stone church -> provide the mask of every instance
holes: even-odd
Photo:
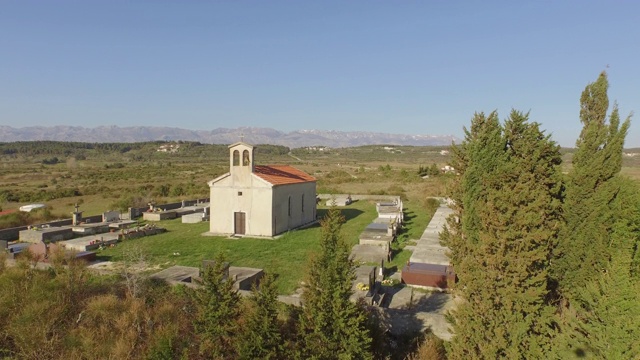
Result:
[[[302,171],[287,165],[255,165],[254,158],[255,147],[242,141],[229,146],[230,172],[208,182],[210,189],[210,232],[214,234],[228,234],[269,237],[310,223],[316,220],[316,179]]]

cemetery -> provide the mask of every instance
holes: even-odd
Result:
[[[205,202],[182,208],[162,210],[163,205],[153,206],[140,214],[147,225],[137,227],[138,221],[131,219],[120,220],[120,215],[110,214],[107,222],[82,222],[81,212],[76,209],[72,225],[61,227],[46,227],[24,230],[28,235],[21,234],[21,239],[32,239],[29,250],[43,258],[56,248],[62,248],[90,261],[107,256],[118,262],[133,245],[150,255],[151,263],[170,264],[165,269],[150,275],[151,278],[163,280],[170,284],[196,287],[204,259],[213,257],[222,250],[232,263],[242,266],[227,266],[227,276],[233,279],[235,288],[243,295],[247,295],[252,286],[257,285],[265,272],[278,274],[279,301],[301,306],[300,278],[304,273],[304,265],[312,251],[317,251],[319,228],[316,224],[303,230],[292,231],[273,239],[245,237],[207,236],[209,213]],[[439,208],[420,240],[411,248],[413,255],[401,272],[386,274],[385,264],[391,260],[391,245],[403,230],[404,204],[398,196],[347,195],[340,198],[349,199],[342,207],[346,208],[347,221],[343,226],[346,241],[352,245],[352,254],[359,265],[356,269],[352,300],[363,299],[367,304],[398,313],[397,317],[406,316],[406,312],[420,312],[425,320],[416,325],[422,328],[444,319],[442,314],[420,311],[420,307],[411,309],[410,304],[419,297],[424,298],[424,294],[414,297],[413,291],[396,282],[385,281],[385,274],[407,285],[443,290],[456,278],[450,269],[445,248],[440,246],[437,235],[450,211],[445,205]],[[147,239],[142,237],[164,233],[166,228],[166,234]],[[325,210],[317,209],[318,216],[322,217]],[[320,194],[320,199],[334,196]],[[159,221],[161,226],[155,226],[151,221]],[[441,331],[443,338],[449,336],[445,331]]]

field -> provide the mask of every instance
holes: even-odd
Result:
[[[124,209],[132,205],[144,206],[151,200],[160,203],[184,199],[208,196],[208,181],[228,171],[227,146],[184,143],[178,153],[165,153],[156,151],[164,142],[129,144],[110,144],[104,148],[87,148],[90,144],[70,143],[38,142],[32,143],[0,143],[0,206],[6,209],[16,208],[24,204],[39,202],[46,203],[58,216],[67,217],[77,202],[86,215],[94,215],[108,209]],[[445,166],[449,156],[439,154],[443,147],[398,147],[368,146],[321,151],[293,150],[281,146],[257,145],[256,164],[290,164],[307,172],[318,178],[318,192],[403,195],[407,198],[422,198],[428,195],[442,195],[447,182],[442,179],[423,179],[417,174],[418,166],[435,164]]]

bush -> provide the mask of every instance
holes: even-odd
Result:
[[[422,343],[420,343],[416,351],[412,354],[407,357],[408,360],[446,360],[446,353],[443,341],[432,334],[428,334]]]

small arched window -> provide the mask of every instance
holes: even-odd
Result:
[[[304,212],[304,194],[302,194],[301,203],[301,211]]]
[[[243,166],[248,166],[250,163],[250,159],[249,152],[248,150],[244,150],[243,153]]]
[[[238,150],[235,150],[233,153],[233,166],[239,166],[240,164],[240,154]]]
[[[291,196],[289,196],[288,201],[288,215],[291,216]]]

